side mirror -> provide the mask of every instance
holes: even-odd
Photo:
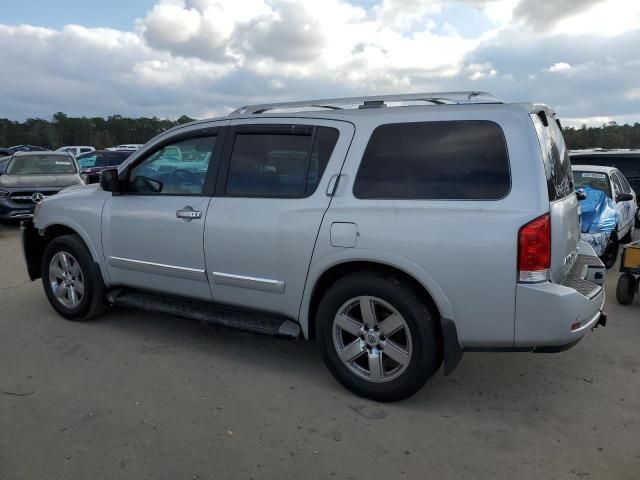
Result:
[[[621,193],[616,196],[616,202],[619,202],[630,201],[634,200],[633,195],[628,193]]]
[[[587,197],[583,191],[581,190],[576,190],[576,194],[578,201],[582,201],[586,199]]]
[[[104,191],[111,192],[120,192],[120,184],[117,169],[106,169],[101,172],[100,177],[100,183],[101,187]]]

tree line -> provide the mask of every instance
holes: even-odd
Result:
[[[89,145],[101,149],[127,143],[145,143],[159,133],[180,124],[195,120],[185,115],[176,120],[162,119],[155,117],[128,118],[118,115],[106,117],[70,117],[59,111],[49,120],[31,117],[23,122],[14,121],[0,117],[0,148],[23,144],[35,145],[53,149],[69,145]],[[620,125],[614,122],[595,127],[564,128],[563,133],[569,149],[600,148],[640,148],[640,123]]]
[[[158,134],[177,125],[195,120],[185,115],[176,120],[162,119],[155,117],[128,118],[118,115],[110,116],[106,118],[98,117],[70,117],[59,111],[49,120],[37,118],[28,118],[24,122],[14,121],[4,118],[0,118],[0,147],[8,147],[23,144],[41,146],[46,148],[55,149],[62,146],[79,145],[93,146],[97,149],[103,149],[121,144],[134,143],[143,144]]]
[[[564,128],[563,132],[566,143],[570,149],[603,148],[613,149],[614,148],[640,148],[640,123],[637,122],[632,125],[626,124],[620,125],[615,122],[610,123],[597,127],[588,127],[584,125],[580,128]]]

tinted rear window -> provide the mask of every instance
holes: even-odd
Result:
[[[495,200],[505,197],[510,189],[510,171],[506,143],[502,130],[496,123],[488,121],[442,121],[383,125],[375,129],[365,151],[354,185],[354,196],[364,199],[422,199]]]
[[[541,147],[547,183],[549,199],[551,201],[562,199],[574,192],[573,178],[569,156],[563,137],[561,130],[555,119],[534,114],[531,117],[534,123]]]

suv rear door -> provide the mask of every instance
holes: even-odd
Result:
[[[547,182],[550,208],[552,249],[550,274],[552,281],[559,283],[563,281],[571,269],[577,257],[577,246],[580,239],[580,215],[579,202],[575,193],[573,177],[569,156],[559,124],[554,118],[547,116],[543,110],[538,113],[531,115],[538,137],[540,144]]]
[[[268,119],[236,120],[231,122],[224,148],[224,157],[211,206],[207,215],[205,227],[205,254],[214,302],[271,312],[297,319],[302,293],[318,231],[331,199],[327,192],[341,170],[354,130],[352,123],[311,119]]]

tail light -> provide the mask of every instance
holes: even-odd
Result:
[[[518,239],[518,265],[519,281],[526,283],[534,283],[547,281],[549,278],[549,273],[551,257],[551,223],[550,216],[548,213],[533,220],[525,225],[519,230]]]

